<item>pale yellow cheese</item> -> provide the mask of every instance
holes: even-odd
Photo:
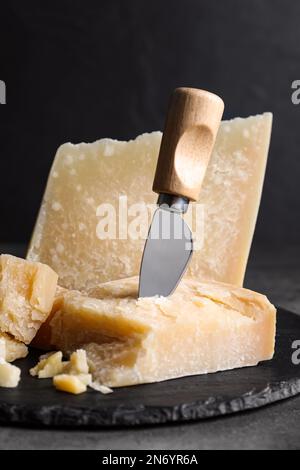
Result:
[[[10,388],[14,388],[18,386],[20,379],[21,372],[20,368],[6,362],[2,359],[0,359],[0,387]]]
[[[93,386],[92,381],[92,376],[89,372],[89,366],[87,360],[86,351],[78,349],[71,354],[69,361],[63,361],[63,355],[61,351],[53,352],[42,355],[39,359],[39,362],[29,371],[32,376],[36,376],[40,379],[53,378],[53,384],[59,390],[77,394],[86,391],[86,386]],[[84,387],[78,382],[79,380],[84,386]],[[0,344],[0,354],[1,352],[1,342]]]
[[[2,357],[8,362],[13,362],[18,359],[26,357],[28,353],[28,349],[26,345],[21,342],[16,340],[8,334],[0,332],[0,358]],[[1,346],[2,343],[2,348]]]
[[[92,382],[92,375],[88,373],[83,373],[75,374],[69,373],[68,375],[72,376],[76,376],[82,383],[88,386],[91,386]]]
[[[67,369],[70,374],[80,374],[84,375],[89,373],[89,367],[87,361],[86,351],[84,350],[79,349],[71,354],[70,359],[69,365],[68,369]]]
[[[152,191],[153,178],[161,139],[161,132],[142,135],[129,142],[123,142],[103,139],[91,144],[85,143],[73,145],[69,143],[62,145],[58,150],[49,177],[47,187],[28,253],[28,260],[46,262],[59,274],[61,286],[85,291],[104,281],[122,278],[138,274],[146,234],[157,197]],[[202,280],[215,280],[242,285],[260,200],[271,133],[272,113],[266,113],[244,119],[239,118],[222,122],[201,191],[199,205],[192,204],[186,217],[194,233],[196,251],[193,256],[187,275]],[[124,209],[127,205],[129,215],[124,217]],[[107,235],[103,225],[107,218]],[[139,224],[141,233],[136,232]]]
[[[52,309],[56,288],[58,276],[50,267],[40,263],[32,262],[8,255],[0,255],[0,332],[4,333],[8,333],[14,338],[27,344],[32,340],[40,326],[46,319]]]
[[[61,350],[50,354],[43,358],[40,358],[40,360],[36,366],[30,369],[30,374],[33,376],[38,376],[38,378],[50,378],[63,373],[66,365],[62,360],[63,356]]]
[[[187,375],[200,374],[253,365],[272,358],[274,351],[276,311],[273,305],[262,295],[249,290],[220,283],[201,283],[191,279],[183,280],[173,295],[167,298],[145,298],[137,299],[137,287],[138,281],[136,277],[107,283],[90,290],[90,297],[74,291],[64,291],[60,306],[43,326],[37,336],[42,338],[40,345],[46,348],[57,348],[67,354],[79,348],[86,350],[93,379],[101,384],[114,387],[159,381]]]
[[[56,375],[53,379],[53,383],[56,389],[58,390],[67,392],[73,394],[80,394],[86,391],[87,390],[87,386],[79,377],[75,375],[62,374],[60,375]]]

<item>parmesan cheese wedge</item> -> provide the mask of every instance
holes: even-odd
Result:
[[[102,282],[138,275],[145,239],[158,196],[152,192],[152,185],[161,139],[160,131],[149,134],[144,134],[129,142],[123,142],[105,139],[90,143],[75,144],[65,143],[58,150],[49,177],[44,197],[28,253],[28,260],[47,263],[59,274],[61,286],[86,291]],[[238,118],[221,123],[215,146],[202,187],[198,205],[190,204],[186,218],[194,233],[195,251],[187,273],[196,279],[215,280],[242,286],[260,201],[272,126],[272,113],[266,113],[244,119]]]
[[[183,280],[173,295],[167,298],[137,298],[138,279],[135,277],[122,280],[109,282],[90,290],[89,297],[75,291],[65,291],[60,293],[60,304],[46,323],[41,328],[35,340],[35,344],[48,349],[57,348],[68,354],[80,348],[86,351],[93,380],[109,387],[117,387],[165,380],[188,375],[201,374],[254,365],[261,361],[271,359],[274,353],[276,310],[266,297],[246,289],[215,282],[203,283],[190,279]]]

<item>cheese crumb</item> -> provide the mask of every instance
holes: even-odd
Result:
[[[87,389],[87,385],[86,385],[81,381],[79,377],[75,375],[62,374],[54,376],[53,379],[53,384],[57,390],[64,391],[73,394],[80,394],[86,391]]]
[[[30,369],[30,374],[33,376],[38,376],[38,378],[50,378],[62,373],[67,364],[61,360],[63,356],[61,351],[59,351],[49,355],[49,356],[42,359],[40,361],[36,366]]]
[[[108,394],[113,393],[113,390],[110,388],[104,385],[102,385],[97,382],[92,382],[89,386],[96,391],[101,392],[103,394]]]
[[[88,386],[104,394],[112,393],[111,389],[98,383],[92,381],[92,377],[87,360],[86,350],[79,349],[71,354],[69,361],[62,361],[63,355],[61,351],[47,353],[41,356],[40,356],[38,364],[29,371],[32,376],[38,376],[39,379],[48,378],[52,377],[55,388],[59,390],[74,394],[79,394],[85,392]]]
[[[0,360],[0,387],[10,388],[14,388],[17,387],[20,380],[21,371],[20,368],[8,363],[2,358]]]
[[[69,367],[68,371],[73,375],[73,374],[77,375],[78,374],[88,374],[89,370],[89,367],[87,361],[86,351],[82,349],[79,349],[72,353],[70,357]]]

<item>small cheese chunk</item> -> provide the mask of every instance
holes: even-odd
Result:
[[[113,390],[110,388],[97,382],[92,382],[89,386],[96,391],[97,391],[103,394],[108,394],[113,393]]]
[[[0,387],[13,388],[17,387],[20,380],[21,370],[17,367],[4,361],[2,358],[0,361]]]
[[[152,213],[156,206],[157,196],[152,190],[153,179],[161,140],[161,132],[155,132],[150,134],[144,134],[128,142],[123,142],[104,139],[92,143],[64,144],[58,150],[50,173],[46,190],[28,253],[28,260],[45,262],[59,274],[61,286],[84,291],[106,281],[138,275],[145,241]],[[194,243],[195,251],[186,275],[197,279],[222,281],[236,285],[242,285],[260,201],[272,126],[272,113],[264,114],[243,119],[238,118],[221,123],[214,149],[201,190],[198,206],[191,204],[185,217],[194,232]]]
[[[46,319],[52,309],[58,276],[51,268],[43,264],[28,261],[8,255],[0,255],[0,331],[11,335],[18,340],[28,344],[32,340],[40,326]]]
[[[116,387],[164,380],[189,375],[200,374],[253,365],[272,358],[274,352],[276,312],[274,307],[265,296],[245,289],[217,282],[204,283],[189,279],[183,280],[173,294],[169,298],[158,297],[137,299],[138,278],[129,278],[100,285],[90,291],[90,297],[74,291],[65,291],[59,310],[41,327],[41,338],[50,338],[50,343],[42,343],[43,347],[61,349],[66,355],[79,348],[86,350],[91,373],[95,382],[112,387]],[[42,330],[47,330],[46,335]]]
[[[38,376],[38,378],[50,378],[62,373],[64,371],[66,364],[62,360],[63,356],[61,351],[59,351],[48,355],[46,357],[41,359],[39,363],[34,367],[30,369],[30,374],[33,376]]]
[[[87,361],[86,351],[81,349],[79,349],[71,354],[70,358],[70,362],[68,368],[68,372],[75,375],[78,374],[88,374],[89,370],[89,367]]]
[[[77,376],[75,375],[61,374],[54,377],[53,378],[53,383],[56,389],[62,391],[64,391],[73,394],[80,394],[87,391],[87,385],[83,383],[83,381]]]
[[[28,349],[26,345],[23,343],[14,339],[14,338],[9,335],[5,333],[0,333],[0,358],[3,353],[3,345],[1,349],[1,344],[3,343],[4,344],[5,354],[3,357],[7,362],[13,362],[18,359],[26,357],[28,353]]]

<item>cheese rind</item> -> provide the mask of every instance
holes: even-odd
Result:
[[[256,365],[258,362],[272,358],[274,351],[276,311],[265,296],[245,289],[220,283],[201,283],[191,279],[184,279],[173,295],[167,298],[145,298],[137,299],[137,277],[103,284],[90,291],[91,298],[74,291],[66,291],[60,307],[43,327],[50,329],[51,344],[43,344],[44,347],[61,349],[66,355],[80,347],[86,351],[93,379],[104,385],[116,387],[164,380],[187,375],[200,374],[241,367]]]
[[[50,173],[46,190],[28,253],[28,259],[47,263],[59,274],[61,285],[67,288],[85,291],[105,281],[128,277],[139,273],[140,263],[151,215],[158,196],[152,192],[152,185],[161,139],[161,132],[142,135],[129,142],[123,142],[105,139],[89,144],[64,144],[58,150]],[[201,190],[198,211],[194,203],[190,205],[186,218],[194,232],[194,245],[201,249],[195,251],[186,275],[197,279],[216,280],[237,285],[242,285],[260,200],[269,146],[272,122],[272,113],[267,113],[243,119],[239,118],[221,123],[215,146]],[[97,227],[106,218],[111,228],[101,240]],[[138,219],[142,237],[136,239],[134,229]],[[148,205],[148,213],[141,210]]]
[[[46,319],[52,308],[55,293],[56,289],[58,276],[50,267],[43,264],[28,261],[12,256],[4,254],[0,256],[0,332],[7,333],[11,335],[18,340],[27,344],[32,340],[40,326]]]

